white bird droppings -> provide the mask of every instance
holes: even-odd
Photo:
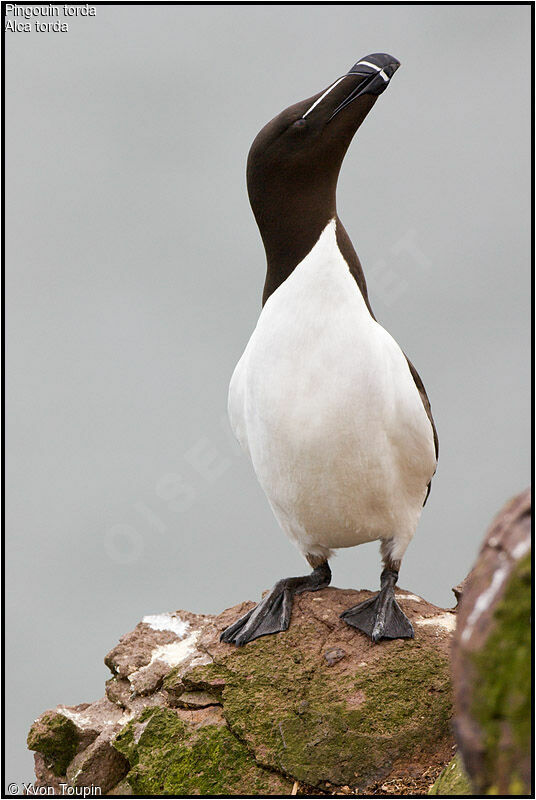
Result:
[[[149,666],[157,660],[165,662],[169,667],[175,667],[195,652],[196,648],[195,646],[200,633],[200,630],[195,630],[187,637],[181,641],[159,646],[153,650]]]
[[[450,632],[454,631],[456,626],[456,615],[450,612],[446,612],[441,614],[425,618],[418,618],[414,621],[417,625],[439,627]]]
[[[143,616],[142,622],[150,626],[153,630],[162,631],[170,631],[183,638],[190,626],[189,622],[182,620],[177,616],[167,613],[160,613],[162,614],[150,615]]]

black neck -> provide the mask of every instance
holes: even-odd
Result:
[[[265,248],[267,261],[267,269],[262,301],[263,306],[272,293],[286,280],[296,267],[310,252],[331,219],[336,218],[336,228],[337,244],[359,288],[371,315],[374,317],[368,298],[366,282],[360,262],[350,239],[336,212],[335,195],[335,186],[321,203],[315,195],[313,202],[307,202],[307,194],[299,204],[294,199],[290,204],[285,201],[284,194],[278,204],[263,204],[262,211],[255,214]],[[270,214],[266,208],[275,208],[275,213]]]
[[[263,203],[256,203],[254,198],[250,198],[266,252],[267,270],[263,296],[263,305],[271,294],[287,279],[294,269],[313,248],[327,224],[336,216],[335,192],[336,177],[332,185],[317,186],[317,191],[311,191],[310,185],[301,192],[299,186],[294,186],[292,196],[288,196],[288,185],[272,186],[271,197],[263,197]]]

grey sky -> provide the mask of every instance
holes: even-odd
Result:
[[[48,707],[97,699],[107,676],[102,657],[145,614],[182,608],[211,613],[244,599],[255,599],[278,578],[303,572],[303,560],[277,526],[248,461],[234,446],[224,419],[228,381],[259,315],[265,257],[245,191],[245,160],[250,143],[262,125],[289,104],[323,89],[361,57],[376,51],[393,53],[403,64],[355,138],[343,165],[337,207],[363,264],[375,313],[418,367],[431,399],[440,439],[440,461],[429,502],[403,565],[400,584],[439,605],[453,605],[451,588],[467,574],[487,525],[502,503],[529,483],[530,91],[530,8],[526,6],[123,6],[98,6],[96,17],[69,20],[69,33],[6,33],[7,346],[7,642],[8,782],[32,779],[32,759],[25,751],[25,734],[33,719]],[[379,576],[378,544],[340,552],[333,562],[334,586],[376,588]]]

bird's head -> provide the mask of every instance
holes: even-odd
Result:
[[[327,196],[334,196],[338,175],[344,156],[353,137],[379,96],[387,87],[391,78],[400,65],[399,61],[389,54],[377,53],[362,58],[345,74],[318,93],[287,108],[265,125],[256,137],[249,152],[247,168],[247,182],[250,201],[262,234],[264,225],[269,224],[271,215],[277,215],[282,205],[287,211],[292,205],[304,215],[318,203],[325,205]]]

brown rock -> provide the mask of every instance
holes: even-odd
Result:
[[[193,691],[189,692],[185,692],[180,695],[177,700],[177,705],[181,707],[197,709],[220,704],[218,698],[204,691]]]
[[[331,648],[324,653],[324,658],[329,667],[341,660],[346,655],[346,651],[339,647]]]
[[[96,786],[100,787],[102,794],[106,794],[111,788],[125,777],[129,769],[129,763],[126,758],[113,748],[111,742],[114,737],[113,731],[107,729],[83,751],[74,758],[67,770],[67,780],[70,785],[75,787],[90,786]]]
[[[453,587],[452,590],[455,596],[457,603],[457,608],[461,601],[462,597],[469,582],[471,578],[472,573],[469,573],[464,580],[460,582],[457,586]]]
[[[296,597],[289,631],[263,638],[238,649],[219,641],[221,631],[254,604],[245,602],[215,617],[178,612],[144,618],[105,658],[114,675],[106,684],[106,697],[92,704],[64,709],[82,736],[90,730],[94,738],[76,752],[67,769],[69,780],[79,785],[102,785],[112,794],[120,794],[128,760],[128,784],[136,794],[269,794],[289,794],[294,782],[324,790],[328,781],[338,793],[355,793],[388,781],[413,781],[430,770],[437,772],[451,759],[449,649],[456,616],[402,589],[397,591],[398,602],[414,624],[416,640],[385,641],[378,645],[340,620],[340,612],[369,597],[372,593],[330,588]],[[177,767],[193,758],[196,770]]]
[[[137,716],[142,713],[143,710],[155,706],[160,706],[167,707],[169,704],[167,694],[163,692],[157,691],[151,695],[133,696],[130,700],[126,709],[125,710],[129,717]]]
[[[106,664],[115,676],[122,678],[128,678],[141,669],[148,666],[153,658],[155,649],[176,643],[185,640],[195,631],[200,629],[206,621],[206,616],[180,610],[169,614],[150,615],[137,625],[134,630],[122,636],[118,645],[111,650],[104,659]]]
[[[65,774],[67,766],[75,755],[78,752],[97,736],[97,731],[93,729],[91,725],[83,726],[79,723],[77,717],[83,714],[88,705],[84,704],[70,709],[63,707],[43,713],[32,725],[27,738],[28,747],[43,756],[43,763],[45,767],[58,777]],[[80,707],[84,711],[79,711]]]
[[[120,726],[124,718],[124,711],[105,697],[93,703],[86,703],[75,706],[58,706],[56,711],[69,719],[76,726],[80,742],[76,752],[81,751],[97,738],[104,728],[111,725]]]
[[[133,795],[133,791],[130,785],[127,780],[123,780],[111,789],[106,793],[110,796],[128,796]]]
[[[133,691],[130,682],[126,679],[122,679],[117,677],[113,677],[106,681],[105,688],[106,696],[111,702],[124,708],[128,706]]]
[[[451,611],[440,609],[405,590],[397,590],[397,599],[414,624],[416,640],[384,641],[378,646],[339,619],[342,611],[371,596],[371,592],[329,588],[313,593],[305,593],[295,598],[290,628],[285,633],[263,638],[238,650],[215,639],[208,648],[214,660],[210,666],[192,670],[185,678],[219,675],[228,681],[223,696],[224,714],[233,732],[245,741],[259,763],[271,769],[280,769],[297,780],[321,788],[326,781],[364,791],[380,778],[402,777],[410,770],[426,770],[432,765],[441,766],[450,760],[453,745],[449,722],[449,681],[448,654],[456,617]],[[219,632],[236,616],[227,612],[214,621]],[[261,732],[268,730],[279,732],[272,740]],[[344,658],[324,658],[325,654],[340,656],[344,652]]]
[[[42,753],[36,752],[34,754],[34,770],[36,778],[35,785],[37,787],[52,787],[57,794],[61,794],[61,790],[60,783],[66,783],[67,781],[66,777],[56,775],[47,765],[46,760]]]
[[[466,770],[478,793],[522,794],[530,789],[530,631],[530,581],[531,501],[530,490],[526,490],[508,503],[494,520],[485,538],[475,565],[465,582],[458,612],[458,624],[452,647],[452,664],[456,710],[456,736]]]
[[[29,747],[37,751],[35,757],[35,770],[39,785],[52,786],[61,793],[58,787],[61,782],[75,786],[98,785],[105,792],[104,786],[110,787],[126,775],[125,760],[111,747],[111,741],[134,715],[153,705],[165,705],[165,697],[157,692],[150,697],[133,699],[129,710],[125,711],[105,697],[93,703],[85,703],[74,706],[60,706],[41,715],[32,727],[28,739]]]

